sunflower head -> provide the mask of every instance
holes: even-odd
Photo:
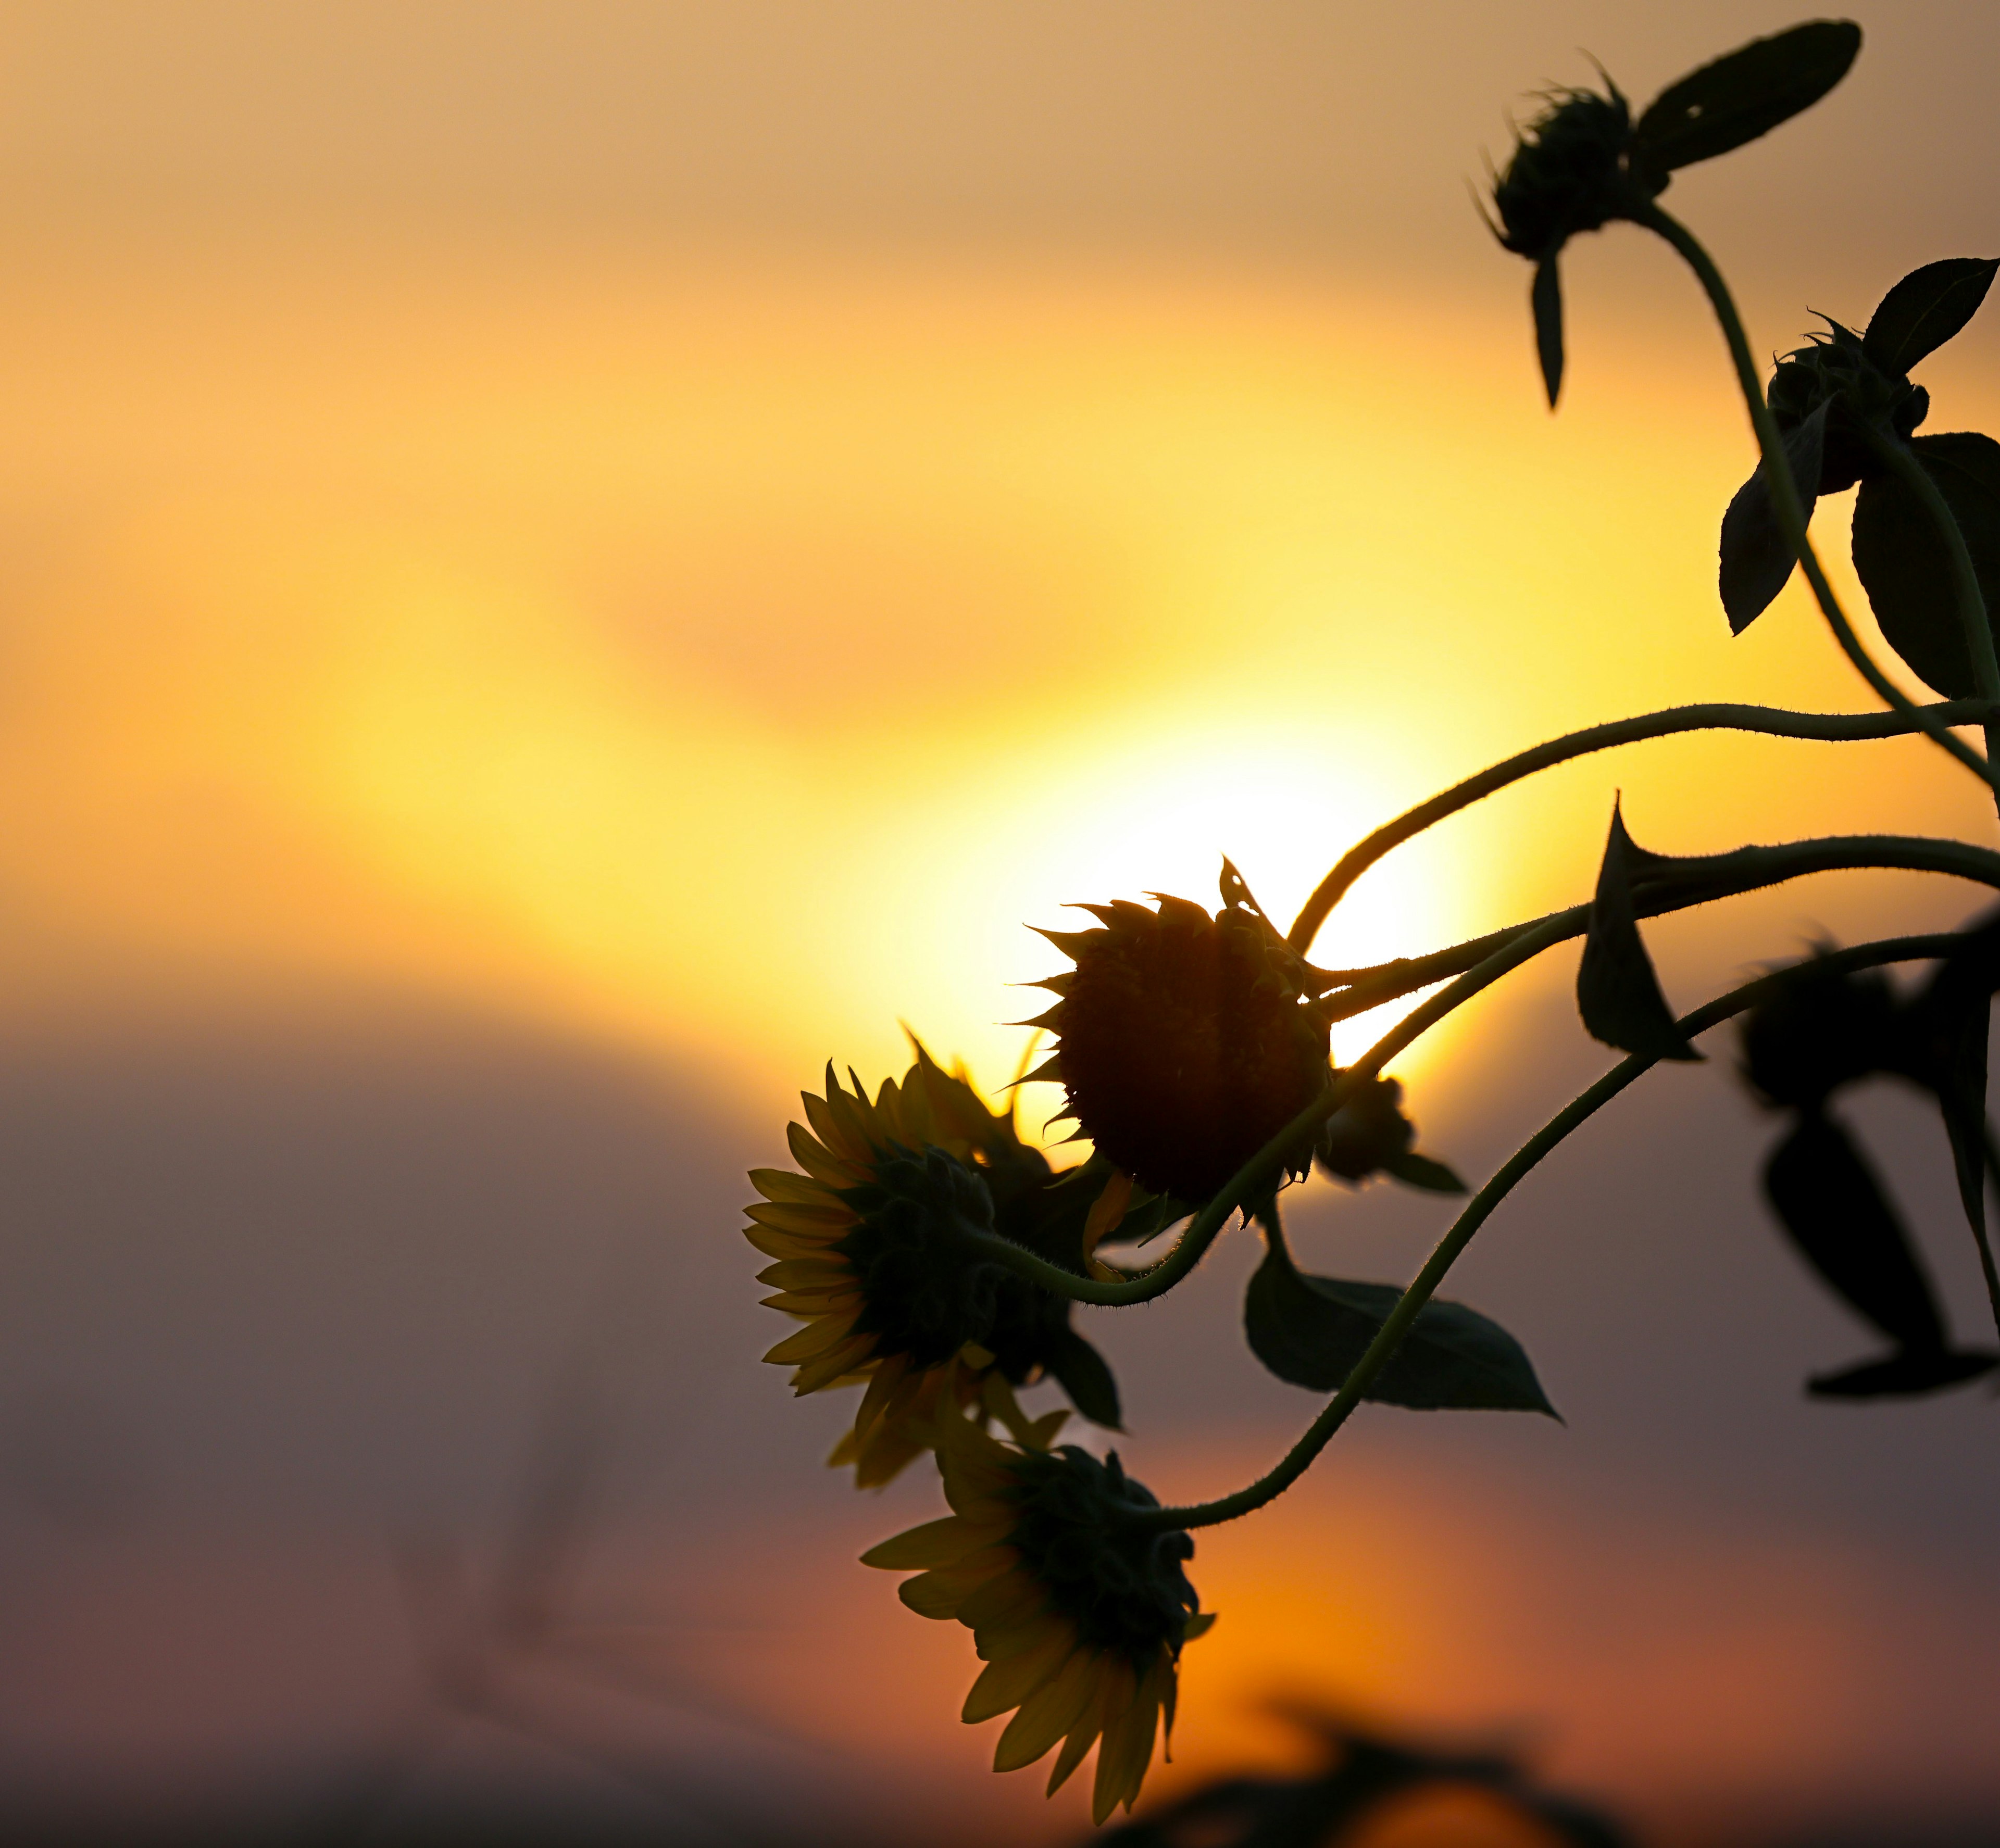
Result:
[[[1059,1000],[1037,1022],[1058,1036],[1054,1055],[1030,1077],[1061,1081],[1067,1091],[1067,1114],[1106,1160],[1154,1193],[1199,1202],[1215,1193],[1327,1085],[1329,1021],[1312,1000],[1308,968],[1288,947],[1227,869],[1223,909],[1214,917],[1190,901],[1158,894],[1155,909],[1127,901],[1080,907],[1099,920],[1099,927],[1078,932],[1042,931],[1076,966],[1043,983]],[[1300,1151],[1295,1172],[1310,1159],[1309,1146]]]
[[[804,1096],[808,1126],[790,1125],[790,1148],[802,1170],[754,1170],[750,1177],[764,1199],[749,1209],[749,1240],[774,1260],[759,1276],[778,1292],[764,1300],[805,1324],[765,1357],[792,1368],[797,1393],[859,1383],[866,1388],[855,1423],[831,1461],[855,1465],[859,1485],[884,1483],[927,1447],[940,1402],[980,1406],[1013,1425],[1020,1422],[1006,1388],[1051,1372],[1066,1383],[1087,1377],[1099,1390],[1084,1396],[1089,1415],[1116,1422],[1116,1394],[1096,1354],[1069,1326],[1068,1302],[1026,1282],[990,1256],[996,1233],[1064,1260],[1062,1232],[1074,1220],[1078,1268],[1084,1211],[1076,1181],[1054,1174],[1040,1152],[1020,1142],[1009,1114],[988,1111],[963,1073],[946,1074],[921,1047],[902,1082],[886,1081],[873,1099],[850,1073],[851,1090],[829,1070],[825,1094]]]
[[[1539,263],[1554,257],[1570,237],[1629,215],[1665,189],[1665,178],[1645,175],[1632,165],[1635,138],[1630,106],[1614,85],[1607,95],[1585,89],[1560,89],[1547,93],[1544,110],[1523,131],[1507,168],[1494,184],[1493,199],[1502,248]]]
[[[986,1666],[966,1701],[963,1718],[974,1723],[1014,1711],[995,1748],[995,1770],[1020,1769],[1061,1744],[1047,1788],[1053,1794],[1095,1742],[1099,1746],[1092,1811],[1097,1823],[1136,1799],[1163,1727],[1170,1734],[1182,1645],[1210,1627],[1183,1569],[1194,1548],[1187,1533],[1156,1529],[1140,1518],[1158,1505],[1150,1493],[1123,1474],[1115,1456],[1102,1463],[1074,1446],[1056,1450],[1001,1444],[962,1417],[943,1414],[937,1450],[952,1515],[897,1537],[863,1555],[865,1564],[918,1572],[901,1587],[902,1601],[922,1615],[966,1624]]]

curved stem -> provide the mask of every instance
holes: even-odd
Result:
[[[1273,1185],[1288,1159],[1352,1090],[1465,1000],[1555,944],[1585,933],[1591,907],[1579,905],[1476,941],[1492,947],[1476,964],[1394,1026],[1260,1149],[1201,1209],[1172,1250],[1155,1267],[1131,1278],[1114,1282],[1078,1276],[995,1234],[973,1239],[983,1255],[1062,1297],[1089,1304],[1113,1307],[1148,1300],[1165,1292],[1191,1270],[1236,1209]],[[1918,837],[1860,836],[1832,837],[1654,862],[1633,884],[1634,907],[1639,917],[1659,915],[1824,871],[1876,869],[1932,872],[2000,888],[2000,853],[1956,841]],[[1398,989],[1399,994],[1439,979],[1434,974]],[[1370,1007],[1393,996],[1374,993],[1364,1001]]]
[[[1995,1256],[1984,1222],[1974,1221],[1973,1227],[1982,1271],[1997,1332],[2000,1332],[2000,1271],[1996,1271]],[[2000,1142],[1997,1142],[1990,1118],[1984,1125],[1983,1140],[1988,1173],[1996,1184],[2000,1184]]]
[[[1974,684],[1981,699],[2000,701],[2000,667],[1982,588],[1959,522],[1936,482],[1910,446],[1871,424],[1863,431],[1870,448],[1924,505],[1945,545],[1950,562],[1956,605]],[[1991,716],[1987,721],[1988,759],[1992,760],[2000,728]]]
[[[1147,1528],[1185,1529],[1220,1524],[1252,1512],[1271,1501],[1301,1475],[1362,1399],[1462,1250],[1503,1198],[1557,1145],[1655,1064],[1651,1056],[1634,1053],[1581,1093],[1525,1142],[1474,1196],[1412,1281],[1339,1390],[1283,1458],[1263,1476],[1240,1491],[1207,1503],[1148,1511],[1137,1520]],[[1959,934],[1943,933],[1879,941],[1827,955],[1816,966],[1835,973],[1894,962],[1937,959],[1949,953]],[[1687,1014],[1678,1024],[1689,1038],[1755,1004],[1783,983],[1786,972],[1780,972],[1745,985]]]
[[[1581,730],[1526,750],[1464,779],[1377,829],[1346,853],[1311,895],[1291,926],[1287,941],[1303,956],[1335,907],[1364,872],[1398,845],[1483,798],[1543,770],[1604,749],[1694,730],[1726,730],[1803,740],[1844,741],[1904,737],[1925,727],[1925,711],[1942,726],[1987,722],[1991,716],[1987,701],[2000,701],[2000,684],[1981,699],[1948,702],[1914,712],[1827,714],[1802,713],[1751,705],[1711,703],[1676,707]]]
[[[1634,221],[1662,236],[1687,262],[1700,283],[1721,327],[1755,432],[1775,511],[1786,543],[1794,551],[1823,615],[1851,662],[1885,703],[1901,713],[1915,716],[1922,710],[1887,678],[1869,655],[1845,615],[1807,537],[1806,514],[1786,457],[1782,436],[1763,394],[1759,370],[1726,281],[1705,249],[1691,232],[1656,203],[1634,215]],[[1997,774],[1988,762],[1932,719],[1921,721],[1926,733],[1944,750],[1991,784]]]

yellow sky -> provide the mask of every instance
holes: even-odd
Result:
[[[117,962],[147,945],[186,959],[392,979],[722,1062],[731,1085],[802,1079],[830,1056],[880,1070],[905,1020],[997,1079],[1019,1051],[1017,983],[1053,966],[1023,923],[1061,924],[1063,903],[1168,889],[1208,899],[1225,851],[1282,916],[1351,840],[1429,789],[1551,730],[1695,697],[1864,706],[1794,591],[1757,630],[1732,643],[1708,586],[1712,531],[1745,449],[1716,355],[1692,337],[1656,371],[1600,352],[1559,420],[1536,405],[1521,328],[1403,304],[1296,272],[682,250],[648,262],[594,246],[438,250],[323,240],[285,248],[50,247],[0,311],[15,442],[0,469],[14,555],[2,866],[39,959]],[[1950,824],[1964,806],[1952,775],[1910,747],[1670,746],[1595,765],[1453,828],[1369,877],[1321,946],[1328,962],[1408,953],[1575,895],[1592,866],[1613,782],[1642,838],[1691,849],[1826,824],[1840,798],[1911,827]]]

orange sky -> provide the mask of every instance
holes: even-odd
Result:
[[[108,5],[12,5],[1,88],[0,865],[6,1017],[53,1035],[160,1011],[256,1017],[273,997],[385,991],[700,1073],[707,1106],[766,1139],[828,1056],[877,1077],[902,1056],[899,1021],[1003,1079],[1053,953],[1022,925],[1064,923],[1063,903],[1165,889],[1208,900],[1224,851],[1282,915],[1354,838],[1436,787],[1553,731],[1696,698],[1859,710],[1870,704],[1794,586],[1745,637],[1731,640],[1712,589],[1716,523],[1751,454],[1718,342],[1666,251],[1616,233],[1575,253],[1568,393],[1551,420],[1532,375],[1523,268],[1491,248],[1462,188],[1526,87],[1586,75],[1585,44],[1641,97],[1705,54],[1790,17],[1769,7],[1424,4],[1378,16],[1309,5],[689,6]],[[1414,952],[1585,893],[1616,789],[1642,843],[1692,852],[1814,830],[1977,830],[1970,785],[1922,747],[1676,740],[1574,767],[1454,823],[1366,878],[1321,943],[1328,962]],[[1983,9],[1882,7],[1853,84],[1772,142],[1674,194],[1741,274],[1759,348],[1793,345],[1811,303],[1858,320],[1903,267],[1990,241],[2000,128],[1964,94],[2000,34]],[[1678,1587],[1748,1574],[1771,1623],[1655,1668],[1675,1687],[1746,1674],[1775,1703],[1855,1686],[1880,1636],[1828,1630],[1828,1610],[1879,1584],[1831,1538],[1795,1604],[1781,1591],[1797,1534],[1741,1546],[1692,1524],[1647,1568]],[[1669,990],[1688,1004],[1822,924],[1844,933],[1957,919],[1977,895],[1894,879],[1786,894],[1657,932]],[[1441,1713],[1468,1721],[1585,1683],[1632,1704],[1572,1755],[1585,1773],[1668,1785],[1709,1734],[1649,1758],[1637,1672],[1556,1652],[1509,1683],[1509,1641],[1485,1638]],[[1500,1075],[1578,1056],[1554,979],[1509,1045],[1448,1029],[1402,1061],[1448,1132],[1526,1108]],[[1401,1510],[1347,1563],[1393,1604],[1439,1489],[1377,1463],[1367,1481]],[[2000,345],[1985,320],[1927,371],[1943,429],[2000,417]],[[1442,1617],[1356,1679],[1359,1695],[1421,1708],[1449,1631]],[[1254,1559],[1216,1547],[1233,1598],[1309,1576],[1298,1515]],[[1219,1634],[1237,1694],[1283,1659],[1268,1610]],[[1804,1722],[1759,1734],[1745,1782],[1816,1775]],[[1152,1427],[1172,1465],[1220,1487],[1231,1459]],[[1533,1556],[1535,1513],[1510,1506],[1509,1557]],[[1191,1760],[1212,1766],[1241,1735],[1226,1720]]]

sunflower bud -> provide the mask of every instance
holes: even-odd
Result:
[[[1644,176],[1633,170],[1634,126],[1628,102],[1613,85],[1608,96],[1580,88],[1550,92],[1547,107],[1522,133],[1507,167],[1493,187],[1502,247],[1537,263],[1552,259],[1571,237],[1630,215],[1665,189],[1665,179]]]
[[[1884,975],[1877,969],[1846,974],[1828,972],[1815,958],[1788,971],[1776,993],[1744,1016],[1739,1030],[1743,1076],[1773,1105],[1815,1111],[1835,1089],[1877,1072],[1897,1070],[1904,1062],[1903,1038],[1894,997]]]
[[[1766,397],[1781,432],[1791,432],[1825,404],[1828,410],[1818,494],[1837,493],[1854,485],[1873,464],[1862,430],[1870,425],[1884,425],[1905,439],[1922,423],[1929,411],[1929,394],[1905,376],[1884,372],[1865,349],[1862,336],[1826,317],[1827,333],[1811,335],[1810,344],[1784,355],[1773,373]]]
[[[1075,969],[1041,983],[1061,998],[1037,1022],[1057,1035],[1056,1052],[1030,1077],[1061,1081],[1067,1093],[1066,1112],[1106,1160],[1152,1192],[1197,1202],[1211,1197],[1326,1087],[1330,1023],[1311,997],[1308,969],[1259,911],[1234,902],[1214,917],[1188,900],[1157,894],[1157,910],[1125,901],[1085,907],[1102,925],[1081,933],[1042,932],[1075,962]],[[1303,1171],[1311,1154],[1303,1148],[1291,1158],[1293,1172]]]

